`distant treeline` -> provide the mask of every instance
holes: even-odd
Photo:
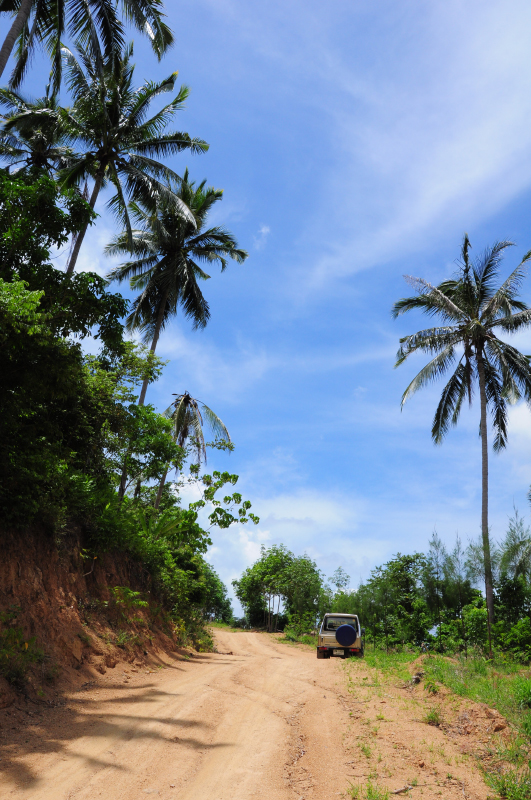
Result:
[[[379,647],[392,648],[423,645],[440,652],[467,652],[470,648],[488,653],[487,610],[484,595],[478,587],[483,581],[482,543],[471,542],[465,548],[458,536],[451,551],[446,548],[438,535],[433,533],[427,553],[398,554],[382,566],[373,570],[369,578],[356,589],[349,589],[350,578],[341,566],[328,581],[308,556],[295,556],[283,546],[263,547],[260,559],[232,584],[245,612],[244,624],[262,626],[270,630],[287,628],[299,635],[312,630],[326,611],[358,614],[366,631],[367,640]],[[494,650],[506,652],[523,661],[531,661],[531,532],[516,510],[503,541],[491,552],[494,569],[495,613],[492,629]]]

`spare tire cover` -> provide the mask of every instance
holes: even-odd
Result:
[[[344,647],[349,647],[355,643],[357,636],[356,630],[352,626],[348,624],[344,624],[337,628],[336,633],[336,639],[339,644]]]

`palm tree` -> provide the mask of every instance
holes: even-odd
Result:
[[[65,164],[66,159],[73,156],[73,152],[65,143],[65,134],[57,114],[58,106],[56,98],[45,96],[34,101],[26,98],[14,90],[0,89],[0,106],[8,110],[3,117],[4,121],[0,130],[0,159],[7,162],[11,168],[17,171],[21,169],[43,171],[49,175]],[[39,124],[28,121],[39,119]]]
[[[74,101],[72,109],[59,108],[58,117],[70,144],[77,146],[81,153],[70,158],[58,175],[60,183],[67,187],[76,186],[90,178],[94,181],[89,203],[93,210],[101,190],[109,181],[116,190],[108,205],[115,214],[123,219],[130,242],[131,228],[126,197],[150,205],[159,195],[193,221],[193,216],[177,195],[167,186],[170,181],[177,185],[181,179],[158,159],[189,149],[194,153],[204,153],[209,147],[203,140],[191,138],[188,133],[176,132],[162,133],[169,121],[182,106],[190,90],[183,85],[174,99],[150,118],[146,119],[151,102],[161,94],[174,90],[177,72],[158,82],[147,82],[136,90],[132,85],[134,66],[131,62],[133,47],[131,43],[121,56],[118,67],[107,61],[99,66],[84,49],[78,48],[79,61],[67,48],[63,49],[67,72],[67,84]],[[67,268],[67,273],[72,275],[88,225],[77,236]],[[40,117],[22,112],[13,124],[26,125],[39,122]]]
[[[494,433],[493,449],[498,452],[507,444],[507,404],[516,402],[522,398],[531,402],[531,371],[530,358],[499,338],[498,334],[511,334],[531,325],[531,309],[518,298],[518,291],[526,272],[524,265],[531,256],[531,250],[498,289],[495,284],[505,249],[514,243],[506,241],[496,243],[472,263],[469,258],[470,242],[465,234],[457,275],[435,287],[422,279],[405,277],[417,292],[416,296],[401,299],[393,307],[394,317],[415,309],[441,319],[441,326],[424,329],[401,339],[395,367],[401,365],[411,354],[421,351],[433,357],[411,382],[402,396],[402,406],[413,393],[442,376],[457,363],[455,370],[443,390],[432,425],[432,438],[437,445],[442,442],[451,425],[456,425],[465,399],[471,404],[474,388],[479,386],[482,460],[482,541],[485,587],[489,626],[493,619],[493,583],[488,521],[488,436],[487,413],[489,409]]]
[[[101,39],[105,58],[112,59],[123,47],[125,42],[123,25],[117,15],[116,3],[109,0],[75,0],[59,3],[48,0],[0,0],[0,12],[15,17],[0,50],[0,76],[2,75],[8,60],[16,45],[17,62],[11,78],[11,86],[18,87],[23,79],[28,63],[38,44],[43,44],[51,56],[54,93],[58,90],[61,79],[61,42],[66,33],[72,38],[91,48],[95,53],[99,53],[99,39]],[[163,20],[162,0],[121,0],[121,9],[126,20],[147,35],[158,58],[173,44],[173,34]]]
[[[109,280],[130,281],[131,288],[142,290],[134,302],[126,324],[129,331],[139,330],[154,354],[161,331],[181,306],[185,315],[193,320],[194,328],[204,328],[210,316],[208,304],[201,291],[199,281],[210,278],[197,262],[219,262],[223,273],[229,257],[241,264],[247,257],[246,251],[239,249],[233,235],[221,227],[204,228],[211,207],[222,197],[222,191],[205,187],[205,181],[196,187],[185,170],[181,185],[174,191],[193,215],[193,220],[183,216],[171,201],[161,196],[155,210],[137,203],[130,203],[131,213],[142,227],[132,231],[132,247],[127,232],[122,233],[107,246],[106,251],[109,255],[131,253],[135,258],[110,271]],[[145,378],[139,398],[139,405],[143,405],[149,380]]]
[[[166,410],[163,415],[167,418],[172,420],[174,427],[173,434],[174,440],[182,449],[191,440],[197,459],[197,464],[207,460],[205,443],[203,431],[204,420],[217,439],[222,439],[231,444],[230,436],[226,427],[219,417],[203,402],[192,397],[186,392],[177,396],[175,401]],[[154,507],[158,509],[161,499],[169,467],[168,465],[161,479]]]

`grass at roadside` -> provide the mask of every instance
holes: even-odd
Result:
[[[304,644],[316,648],[318,639],[317,635],[309,634],[304,634],[298,635],[291,629],[287,628],[284,632],[283,640],[290,642]]]
[[[350,785],[348,792],[349,796],[354,800],[390,800],[390,795],[389,791],[374,784],[370,780],[364,785]]]
[[[409,664],[415,660],[418,656],[417,652],[388,653],[381,650],[369,649],[366,644],[364,658],[365,662],[368,666],[376,669],[382,678],[388,676],[400,680],[408,680],[410,677]]]
[[[529,800],[531,796],[531,763],[529,759],[531,738],[531,671],[514,662],[504,659],[488,660],[478,657],[448,659],[441,656],[429,656],[424,660],[425,680],[444,685],[455,694],[484,704],[499,711],[517,731],[510,745],[496,753],[499,759],[510,763],[485,772],[486,782],[505,800]]]
[[[506,800],[531,800],[531,670],[513,661],[501,658],[490,661],[478,655],[451,658],[431,654],[423,657],[417,668],[425,674],[419,688],[425,698],[438,696],[438,706],[429,709],[423,719],[427,724],[439,726],[443,718],[446,703],[453,695],[468,699],[497,710],[510,724],[510,737],[494,737],[478,757],[478,765],[483,772],[484,778],[496,797]],[[412,676],[411,664],[419,657],[419,653],[388,653],[384,651],[365,649],[365,664],[374,671],[372,685],[378,693],[385,684],[407,683]],[[354,799],[379,798],[379,787],[366,785],[351,787],[350,794]],[[348,680],[351,680],[348,662],[344,662]],[[443,686],[451,692],[449,696],[441,691]]]
[[[426,680],[442,684],[456,694],[485,704],[496,709],[524,736],[531,740],[531,671],[511,661],[501,660],[488,661],[480,657],[448,659],[441,656],[430,656],[425,658],[423,666]]]
[[[208,623],[208,627],[216,629],[224,630],[230,632],[241,632],[245,629],[241,628],[234,627],[224,622],[220,621],[213,621]]]

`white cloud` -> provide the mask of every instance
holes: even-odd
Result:
[[[531,107],[531,56],[528,44],[531,8],[524,0],[471,0],[467,4],[457,0],[412,0],[400,4],[387,0],[374,4],[279,2],[268,2],[261,7],[236,0],[207,0],[209,12],[229,18],[234,36],[250,49],[244,74],[259,82],[258,96],[273,92],[277,101],[288,96],[295,124],[308,113],[312,123],[298,131],[300,146],[327,152],[327,171],[316,173],[314,214],[310,214],[300,240],[308,242],[314,264],[314,291],[332,276],[344,276],[414,252],[483,221],[531,186],[531,143],[527,132]],[[270,79],[270,69],[289,78],[275,82]],[[306,272],[309,264],[304,252],[300,267]],[[323,222],[333,234],[323,238]]]
[[[262,224],[258,230],[258,234],[254,236],[254,245],[255,249],[260,250],[264,248],[267,240],[271,232],[270,226]]]

